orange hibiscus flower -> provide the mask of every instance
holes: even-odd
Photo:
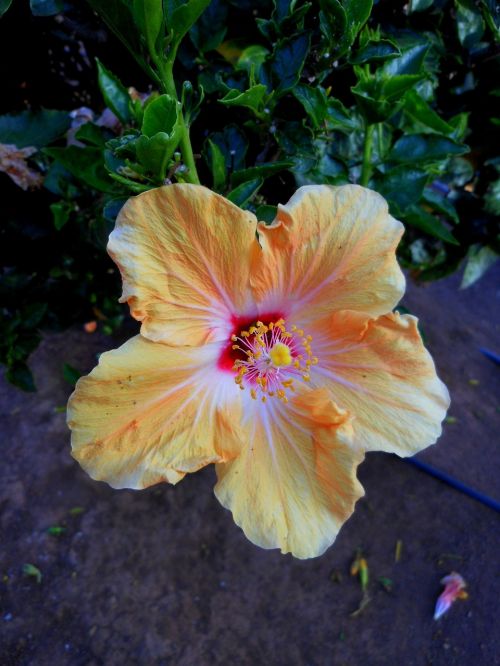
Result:
[[[130,200],[121,211],[107,248],[122,272],[123,300],[129,303],[133,317],[142,322],[141,333],[118,349],[103,354],[91,375],[80,379],[68,406],[68,422],[72,432],[73,455],[93,478],[106,481],[115,488],[143,488],[162,481],[174,482],[210,463],[215,463],[218,478],[215,493],[253,543],[304,558],[320,555],[333,541],[363,492],[355,473],[366,451],[379,450],[410,456],[436,441],[449,403],[448,390],[437,377],[433,361],[421,342],[415,317],[390,312],[404,293],[404,279],[394,254],[404,227],[389,215],[386,202],[377,193],[358,186],[309,186],[300,188],[287,205],[280,207],[272,225],[258,224],[255,216],[201,186],[179,184],[152,190]]]

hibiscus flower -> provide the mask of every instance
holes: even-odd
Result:
[[[436,441],[449,403],[448,391],[436,375],[434,363],[422,343],[415,317],[392,312],[404,292],[405,281],[394,254],[404,226],[390,216],[383,197],[360,186],[308,186],[300,188],[286,206],[280,206],[273,224],[257,223],[255,216],[202,186],[178,184],[149,191],[129,200],[120,213],[107,250],[120,269],[123,281],[122,302],[128,302],[133,317],[142,322],[141,333],[117,349],[101,355],[98,366],[79,382],[67,408],[74,456],[91,476],[118,488],[142,488],[164,481],[174,483],[210,463],[215,463],[218,480],[214,493],[253,543],[304,558],[320,555],[331,544],[363,493],[355,472],[366,451],[381,450],[408,457]]]

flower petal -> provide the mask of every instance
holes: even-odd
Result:
[[[252,250],[259,250],[255,235],[256,221],[253,214],[242,210],[222,197],[201,186],[185,184],[176,184],[152,190],[130,199],[121,210],[115,228],[110,237],[108,251],[119,267],[123,278],[123,293],[120,301],[129,303],[133,317],[142,322],[141,334],[154,341],[163,341],[173,345],[198,345],[210,340],[220,340],[231,328],[230,320],[232,315],[244,310],[249,297],[249,274]]]
[[[215,493],[222,505],[231,510],[235,521],[253,543],[264,548],[280,548],[283,553],[291,552],[297,558],[308,558],[320,555],[333,543],[341,527],[354,510],[354,504],[363,494],[363,490],[356,478],[356,469],[363,456],[349,447],[351,428],[347,413],[338,409],[325,390],[309,391],[285,405],[270,400],[264,405],[254,402],[254,412],[248,416],[248,444],[234,460],[216,466],[218,478]]]
[[[237,406],[230,407],[230,396],[235,396],[235,386],[229,374],[217,373],[215,366],[220,346],[174,348],[136,336],[117,349],[101,355],[98,366],[86,377],[79,380],[68,406],[68,424],[72,431],[73,455],[93,478],[106,481],[113,487],[143,488],[161,481],[177,482],[188,472],[192,472],[210,463],[224,461],[235,455],[240,441],[236,426],[239,416]]]
[[[322,186],[302,186],[285,206],[279,206],[277,217],[271,226],[259,224],[259,235],[263,252],[256,256],[256,264],[252,276],[252,285],[257,299],[265,302],[264,308],[273,308],[284,296],[292,314],[299,313],[304,324],[335,311],[346,309],[361,311],[376,316],[392,310],[404,292],[405,281],[395,257],[395,250],[403,232],[403,225],[389,215],[387,204],[381,196],[370,190],[353,184],[340,187]]]
[[[441,425],[450,402],[447,389],[437,376],[433,360],[424,347],[417,326],[417,320],[414,316],[392,313],[372,320],[360,313],[344,311],[336,314],[315,328],[314,352],[320,360],[311,373],[312,381],[318,385],[328,384],[335,401],[353,414],[354,445],[364,450],[380,450],[409,456],[434,443],[441,433]]]

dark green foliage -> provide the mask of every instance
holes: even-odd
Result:
[[[71,121],[68,111],[39,110],[0,116],[0,143],[39,149],[29,162],[44,175],[44,214],[34,226],[26,225],[13,208],[8,211],[5,232],[13,249],[34,238],[44,248],[57,246],[57,253],[40,252],[35,265],[14,267],[8,260],[0,284],[5,304],[0,314],[4,335],[0,344],[0,358],[8,367],[8,378],[27,391],[35,388],[26,360],[39,341],[38,329],[96,320],[106,333],[119,328],[124,312],[116,303],[119,282],[104,249],[117,214],[128,197],[171,182],[197,182],[197,170],[201,181],[269,224],[275,217],[277,203],[287,201],[298,185],[360,183],[379,191],[387,200],[391,211],[407,228],[399,250],[400,259],[420,280],[439,279],[465,263],[464,286],[471,284],[493,263],[499,251],[500,177],[497,153],[500,118],[494,113],[500,94],[500,67],[493,57],[500,37],[496,3],[485,0],[413,0],[405,6],[368,0],[259,0],[254,3],[218,0],[87,0],[91,7],[138,63],[146,80],[135,81],[128,65],[101,56],[94,71],[102,99],[94,103],[95,117],[74,130],[69,146],[64,139]],[[59,0],[31,0],[32,13],[43,16],[67,10]],[[116,122],[101,122],[98,115],[106,107],[116,115]],[[78,373],[66,365],[63,374],[73,383]],[[10,8],[9,0],[0,1],[0,16]],[[140,95],[129,85],[149,93]]]

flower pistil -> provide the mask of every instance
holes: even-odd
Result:
[[[287,390],[294,392],[294,379],[310,380],[309,367],[318,363],[318,359],[313,355],[311,346],[312,338],[294,325],[288,332],[285,323],[283,318],[265,324],[260,320],[246,330],[241,330],[239,334],[231,337],[233,351],[239,353],[241,357],[234,361],[233,370],[237,373],[234,380],[240,389],[250,388],[250,396],[256,400],[260,397],[262,402],[266,402],[267,397],[276,397],[284,402],[288,402]]]

